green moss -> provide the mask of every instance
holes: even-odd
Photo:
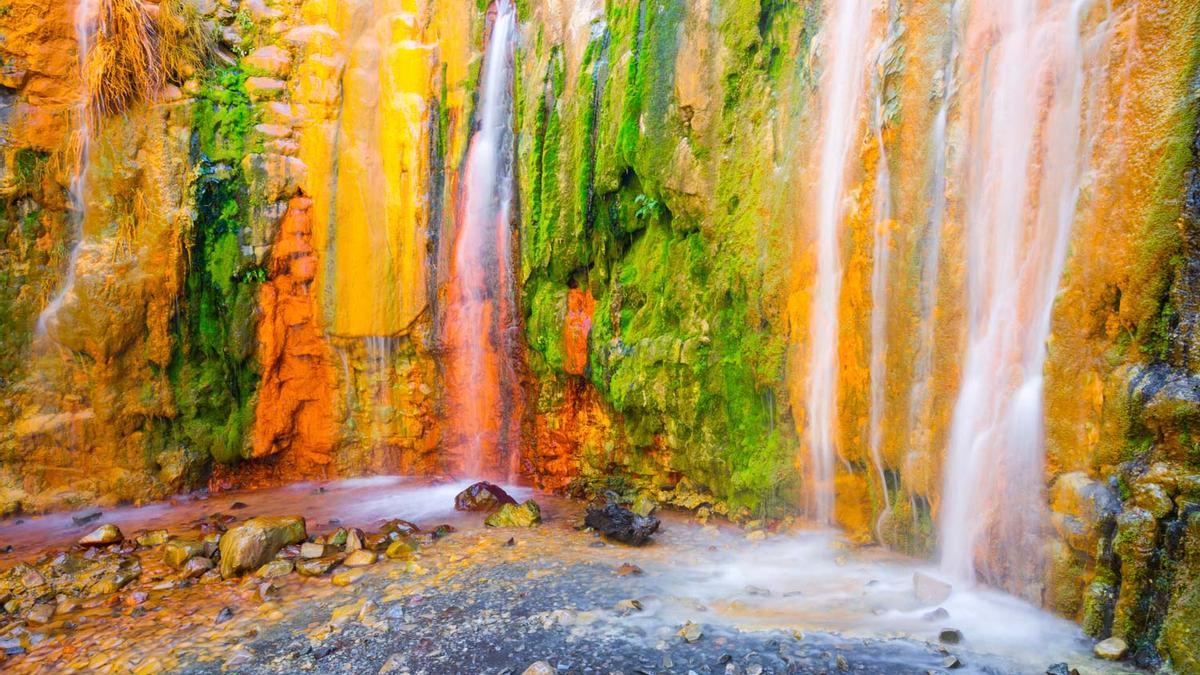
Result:
[[[246,142],[255,114],[244,89],[245,74],[235,65],[209,74],[195,103],[193,157],[197,167],[194,195],[197,216],[190,231],[188,271],[176,321],[175,353],[169,372],[180,414],[170,430],[176,441],[190,448],[203,450],[218,462],[233,462],[246,456],[259,376],[255,355],[258,287],[266,277],[265,270],[244,253],[240,238],[253,207],[241,160],[256,149]]]

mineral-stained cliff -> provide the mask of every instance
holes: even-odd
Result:
[[[0,0],[0,511],[36,511],[80,503],[151,500],[183,489],[386,472],[441,473],[457,466],[444,442],[447,284],[483,50],[494,13],[488,5],[455,0],[88,0],[108,25],[81,59],[76,2]],[[870,2],[869,43],[846,167],[836,317],[814,315],[820,255],[815,196],[831,40],[826,3],[728,0],[522,0],[515,62],[516,201],[513,218],[522,388],[522,472],[540,486],[578,492],[607,489],[744,520],[795,514],[812,504],[810,376],[816,366],[811,326],[836,319],[833,514],[849,535],[927,557],[937,552],[946,460],[971,320],[971,171],[988,85],[977,76],[991,55],[985,2]],[[1200,187],[1195,104],[1200,6],[1191,0],[1113,0],[1071,17],[1083,35],[1078,190],[1049,325],[1044,375],[1044,483],[1028,488],[1049,514],[1019,545],[1041,564],[1022,577],[978,551],[986,575],[1081,622],[1091,635],[1127,637],[1142,663],[1168,658],[1182,671],[1200,668],[1200,428]],[[1029,75],[1033,91],[1056,92],[1061,71]],[[1053,166],[1045,151],[1030,166]]]

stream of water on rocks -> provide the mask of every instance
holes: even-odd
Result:
[[[54,555],[103,523],[116,524],[130,537],[143,530],[165,529],[180,537],[200,523],[274,515],[305,515],[310,536],[353,525],[369,531],[392,517],[413,521],[426,531],[447,522],[456,532],[423,545],[414,560],[381,560],[343,586],[327,577],[288,575],[266,582],[256,576],[198,584],[175,582],[156,547],[137,548],[142,576],[113,595],[85,601],[40,626],[6,626],[0,637],[9,655],[5,669],[14,672],[100,671],[277,672],[347,670],[351,672],[522,672],[531,662],[546,660],[562,672],[726,672],[730,662],[743,672],[943,672],[1042,672],[1053,663],[1066,661],[1082,673],[1123,672],[1093,659],[1078,627],[1006,594],[984,588],[955,589],[940,603],[914,594],[914,575],[933,569],[876,547],[851,547],[827,529],[748,533],[731,525],[702,524],[681,513],[660,513],[664,527],[651,544],[638,548],[616,545],[580,528],[583,505],[517,486],[504,486],[518,501],[533,497],[542,505],[543,524],[533,528],[487,528],[481,514],[454,512],[454,497],[469,481],[431,483],[393,476],[178,498],[174,502],[18,518],[0,525],[0,543],[13,549],[0,558],[4,568]],[[939,644],[943,630],[962,633],[958,644]]]

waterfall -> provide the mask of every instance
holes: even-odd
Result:
[[[79,0],[74,16],[74,30],[77,43],[81,98],[77,111],[79,120],[77,169],[70,182],[71,218],[75,239],[68,260],[65,278],[55,295],[39,314],[36,325],[36,335],[45,336],[49,323],[55,319],[75,284],[77,263],[84,243],[84,223],[86,215],[86,186],[96,114],[91,102],[87,79],[87,65],[97,27],[99,0]]]
[[[884,501],[884,508],[879,520],[885,517],[890,508],[890,498],[882,461],[883,421],[886,399],[888,336],[887,326],[889,289],[888,278],[891,256],[891,229],[892,225],[891,178],[883,133],[885,109],[883,75],[881,71],[877,88],[874,112],[874,130],[879,151],[875,169],[875,185],[873,223],[874,231],[872,254],[871,296],[872,302],[870,321],[871,350],[869,370],[870,379],[868,445],[869,453],[878,476]],[[880,50],[880,62],[887,53],[886,47]]]
[[[850,150],[859,139],[859,114],[866,86],[865,68],[870,47],[871,0],[828,0],[825,45],[827,55],[820,81],[820,113],[817,181],[816,188],[816,251],[817,271],[809,319],[810,359],[806,385],[806,427],[805,440],[809,454],[813,518],[823,524],[831,524],[834,516],[834,486],[837,434],[839,304],[844,270],[841,248]]]
[[[1043,525],[1043,369],[1052,308],[1065,259],[1087,155],[1080,152],[1085,132],[1083,91],[1089,65],[1103,60],[1086,58],[1082,31],[1093,0],[1013,0],[1003,3],[974,3],[967,21],[963,71],[976,78],[964,83],[963,112],[969,131],[964,183],[967,292],[967,341],[948,443],[940,518],[941,567],[944,574],[969,583],[979,569],[988,580],[1018,587],[1039,579],[1040,529]]]
[[[959,20],[961,0],[956,0],[950,5],[947,25],[949,36],[944,64],[937,84],[940,98],[931,133],[932,170],[929,196],[930,202],[927,228],[920,242],[920,274],[918,284],[918,308],[916,353],[909,390],[908,409],[909,448],[906,463],[914,461],[918,456],[929,452],[932,446],[929,429],[935,331],[935,317],[943,228],[946,220],[947,200],[948,131],[950,111],[955,94],[955,69],[959,54]]]
[[[458,455],[458,470],[471,477],[489,474],[510,478],[514,468],[511,463],[517,449],[512,436],[518,421],[514,413],[515,393],[516,324],[511,232],[514,147],[512,123],[513,49],[516,31],[516,11],[510,0],[498,0],[482,69],[477,128],[471,140],[463,174],[459,221],[454,242],[447,308],[443,330],[447,355],[446,372],[449,416],[447,445]],[[511,465],[501,471],[500,456],[507,453]]]

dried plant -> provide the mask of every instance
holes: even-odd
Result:
[[[84,64],[83,77],[91,109],[98,114],[113,114],[126,110],[136,102],[153,98],[166,83],[183,81],[201,67],[212,51],[212,43],[204,28],[204,20],[190,0],[165,0],[158,6],[145,4],[140,0],[99,0],[94,30]]]

